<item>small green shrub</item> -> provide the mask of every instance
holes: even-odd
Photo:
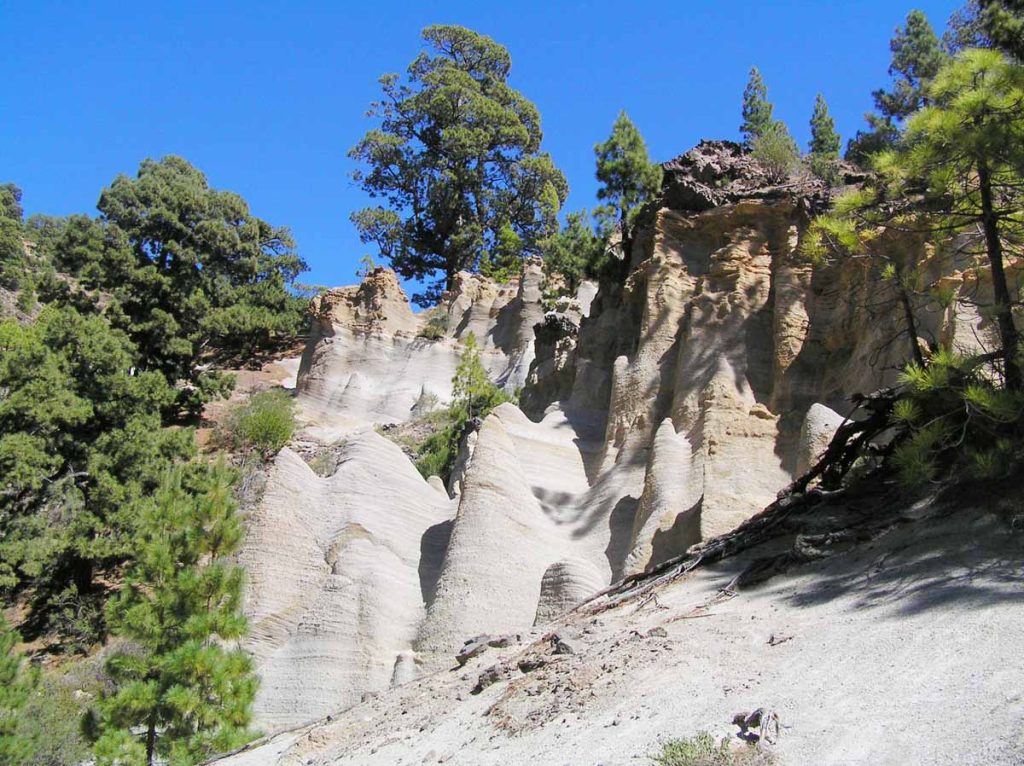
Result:
[[[26,314],[32,314],[38,306],[37,294],[34,283],[31,278],[27,278],[23,282],[17,298],[16,305],[19,310]]]
[[[369,254],[365,254],[359,259],[360,266],[356,272],[356,277],[362,280],[371,274],[376,268],[376,264],[373,258]]]
[[[470,420],[485,418],[497,405],[514,400],[509,395],[490,381],[481,361],[475,336],[471,333],[465,338],[463,354],[452,381],[454,399],[447,408],[418,413],[412,424],[421,426],[430,433],[411,440],[407,435],[381,430],[383,434],[397,443],[412,457],[418,470],[425,478],[436,475],[447,481],[459,451],[460,440]]]
[[[423,441],[417,450],[421,455],[415,463],[417,469],[426,479],[433,475],[439,476],[446,482],[457,457],[461,430],[457,431],[454,424],[450,424],[442,429],[432,434]]]
[[[770,180],[775,183],[782,183],[798,165],[800,158],[800,154],[798,146],[783,123],[775,121],[767,130],[753,139],[751,155],[758,161],[768,174]]]
[[[437,340],[446,337],[449,327],[449,318],[447,313],[443,308],[439,306],[429,312],[426,316],[426,320],[418,333],[418,337],[422,337],[431,340]]]
[[[92,646],[104,639],[106,635],[106,628],[104,614],[104,599],[101,593],[88,593],[80,594],[76,586],[73,583],[58,593],[51,595],[46,602],[47,612],[47,628],[50,633],[61,636],[63,651],[75,654],[86,654]]]
[[[811,154],[808,158],[808,166],[812,174],[826,183],[830,186],[836,186],[842,178],[841,167],[838,160],[834,157]]]
[[[976,478],[991,479],[1009,474],[1024,458],[1020,435],[1024,420],[1024,394],[1000,387],[997,373],[983,357],[963,357],[945,349],[938,349],[924,365],[909,364],[899,378],[904,391],[893,407],[892,422],[899,430],[892,458],[901,480],[907,486],[914,486],[937,480],[940,476],[957,474],[951,469],[957,465],[964,467]]]
[[[245,453],[257,452],[264,457],[269,457],[277,453],[291,439],[295,428],[294,401],[290,393],[282,389],[272,389],[253,394],[244,402],[234,406],[230,412],[225,425],[226,441],[232,449]]]
[[[717,742],[710,733],[702,731],[690,738],[671,740],[664,743],[660,752],[649,757],[658,766],[774,766],[775,759],[772,753],[754,744],[732,744],[729,737]]]

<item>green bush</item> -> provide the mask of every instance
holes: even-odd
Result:
[[[418,450],[420,457],[415,463],[417,470],[426,478],[435,475],[447,481],[458,454],[458,448],[462,429],[456,430],[454,423],[449,425],[431,435],[419,445]]]
[[[481,360],[475,336],[471,332],[464,341],[464,350],[452,381],[453,387],[453,401],[446,409],[429,411],[419,415],[414,422],[428,427],[430,434],[413,442],[406,437],[393,434],[386,434],[412,455],[417,468],[425,478],[436,475],[447,481],[458,454],[461,438],[471,420],[485,418],[494,408],[503,403],[513,401],[512,397],[489,381]]]
[[[729,737],[717,742],[709,732],[700,732],[692,737],[668,741],[663,744],[660,752],[649,757],[658,766],[773,766],[775,759],[771,753],[756,745],[750,744],[731,744]]]
[[[258,453],[264,457],[271,457],[289,442],[295,430],[294,401],[290,392],[283,389],[273,389],[252,394],[248,400],[232,407],[225,426],[227,444],[234,450],[245,453]]]
[[[753,140],[751,155],[758,161],[768,174],[770,180],[774,183],[781,183],[792,173],[799,163],[800,157],[799,148],[784,124],[780,122],[773,122],[770,128]]]
[[[812,154],[808,158],[808,166],[812,174],[826,183],[830,186],[836,186],[842,178],[841,167],[838,160],[833,157],[817,155]]]
[[[103,592],[81,593],[74,584],[69,584],[66,588],[47,597],[48,613],[46,623],[48,633],[60,635],[62,650],[67,653],[84,654],[89,652],[91,647],[105,638],[106,630],[104,615],[104,596]]]
[[[446,337],[449,327],[449,320],[448,315],[444,308],[439,306],[427,313],[426,319],[417,336],[432,340],[437,340]]]
[[[923,365],[910,364],[900,376],[903,392],[893,408],[892,422],[898,431],[892,462],[906,486],[920,485],[957,472],[950,470],[957,465],[964,467],[976,479],[994,479],[1009,475],[1024,459],[1020,435],[1024,422],[1024,393],[1007,390],[999,385],[998,375],[984,357],[965,357],[941,348]]]

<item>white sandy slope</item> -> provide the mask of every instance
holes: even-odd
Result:
[[[646,763],[661,739],[688,736],[702,729],[726,737],[734,713],[762,706],[777,711],[783,728],[775,749],[782,763],[807,766],[936,764],[996,766],[1024,763],[1024,633],[1024,583],[1021,570],[1024,535],[981,509],[901,527],[872,543],[785,575],[730,598],[726,589],[747,559],[742,558],[697,571],[656,591],[657,599],[633,600],[603,612],[590,606],[551,627],[575,647],[575,655],[552,655],[548,641],[487,652],[462,669],[448,668],[390,691],[318,723],[281,734],[220,762],[224,766],[390,766],[443,763],[453,766],[632,766]],[[470,692],[482,670],[500,661],[511,668],[510,676],[474,695]],[[546,658],[547,666],[526,674],[515,668],[518,657]],[[667,636],[647,637],[658,626]]]

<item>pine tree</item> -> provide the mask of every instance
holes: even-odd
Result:
[[[544,267],[546,274],[561,277],[563,294],[573,295],[583,279],[598,277],[604,264],[605,244],[590,224],[588,211],[582,210],[567,215],[565,224],[559,233],[551,239],[544,254]]]
[[[954,55],[967,48],[978,47],[991,47],[991,43],[982,27],[980,16],[981,10],[978,0],[967,0],[964,6],[953,11],[947,22],[947,28],[942,37],[942,45],[947,54]]]
[[[0,185],[0,285],[9,289],[18,289],[25,279],[26,256],[23,241],[23,213],[21,205],[22,192],[16,185],[8,183]]]
[[[810,154],[833,159],[838,157],[840,145],[840,138],[835,129],[835,123],[829,112],[828,107],[823,95],[819,93],[816,98],[814,109],[810,122],[811,132],[811,139],[809,143]]]
[[[742,114],[743,122],[739,128],[744,138],[744,144],[748,149],[752,147],[755,138],[764,134],[773,125],[773,106],[767,99],[767,88],[757,67],[752,67],[743,96]]]
[[[927,103],[926,89],[948,58],[944,52],[941,43],[924,13],[913,9],[908,15],[904,27],[898,28],[890,44],[892,58],[888,73],[896,79],[890,91],[879,89],[873,94],[877,108],[883,117],[898,122],[904,120]]]
[[[904,121],[927,103],[926,93],[928,85],[948,59],[939,40],[924,13],[914,9],[907,15],[904,27],[898,27],[890,42],[891,60],[888,72],[894,80],[890,90],[880,89],[873,92],[877,113],[865,115],[869,125],[869,131],[859,131],[849,144],[846,154],[847,159],[866,165],[871,156],[882,150],[893,147],[899,139]]]
[[[518,278],[522,270],[523,241],[510,224],[506,222],[497,227],[492,246],[481,255],[479,270],[480,274],[501,283],[510,283]]]
[[[30,750],[30,743],[18,734],[18,723],[19,713],[24,707],[36,683],[36,677],[25,665],[24,658],[15,649],[19,639],[18,634],[12,630],[0,614],[0,764],[7,766],[15,766],[25,762]]]
[[[994,46],[1020,61],[1024,61],[1024,0],[979,0],[980,11],[979,15],[980,25],[985,34]]]
[[[829,112],[828,107],[823,95],[819,93],[816,98],[814,109],[810,122],[811,132],[811,138],[809,144],[811,170],[819,177],[829,182],[833,181],[836,174],[836,161],[839,155],[840,143],[840,137],[835,128],[835,123]]]
[[[473,419],[485,417],[494,407],[510,400],[507,395],[490,381],[481,360],[478,346],[474,333],[469,333],[465,339],[463,351],[453,379],[453,399],[452,410],[460,426]]]
[[[174,392],[158,372],[133,370],[136,349],[124,333],[111,329],[103,317],[47,306],[32,324],[23,325],[12,319],[0,321],[0,447],[0,588],[14,588],[29,582],[49,599],[79,601],[92,591],[95,570],[119,564],[130,552],[140,505],[157,488],[170,461],[189,458],[194,452],[194,436],[186,429],[161,428],[160,409],[174,401]],[[100,637],[87,625],[86,635],[77,636],[88,645]],[[47,599],[39,598],[33,607],[42,608]]]
[[[939,72],[929,90],[930,104],[909,120],[903,147],[880,155],[876,164],[890,190],[901,190],[909,184],[926,187],[925,203],[916,212],[913,229],[941,231],[974,230],[982,233],[992,286],[993,304],[985,308],[997,328],[1005,385],[1014,392],[1024,389],[1020,358],[1020,334],[1014,323],[1013,308],[1016,303],[1005,268],[1005,257],[1019,246],[1020,229],[1017,220],[1024,201],[1024,116],[1019,105],[1024,102],[1024,69],[994,50],[967,49]]]
[[[461,440],[474,420],[485,418],[496,406],[512,400],[505,392],[490,382],[482,362],[475,335],[471,332],[463,339],[463,350],[455,374],[452,379],[453,399],[445,414],[446,425],[426,438],[417,448],[416,467],[426,479],[435,474],[447,482],[459,452]]]
[[[660,167],[650,161],[647,148],[642,136],[625,111],[621,111],[613,124],[612,133],[606,141],[595,146],[597,163],[596,176],[601,185],[596,196],[613,207],[624,242],[628,238],[629,231],[641,206],[656,195],[660,187],[662,172]]]
[[[99,765],[137,766],[161,761],[186,766],[243,744],[253,736],[248,727],[257,682],[248,655],[230,645],[244,634],[247,622],[240,612],[243,570],[229,561],[244,535],[233,500],[231,471],[221,464],[172,470],[144,514],[136,557],[121,591],[108,606],[108,623],[127,642],[125,649],[108,660],[107,667],[117,690],[101,698],[94,716],[97,738],[95,751]]]
[[[516,257],[540,254],[544,241],[557,231],[559,210],[568,193],[568,184],[548,154],[541,150],[541,118],[535,106],[507,83],[512,64],[508,51],[490,38],[460,26],[442,25],[426,27],[421,35],[430,48],[409,65],[405,79],[391,73],[380,78],[384,97],[371,105],[370,116],[380,121],[348,153],[364,166],[352,175],[364,191],[385,203],[357,211],[351,217],[364,243],[376,245],[384,258],[404,278],[424,280],[440,276],[412,299],[424,307],[437,303],[443,290],[451,289],[457,271],[478,269],[483,258],[491,269],[511,239],[502,232],[512,231],[520,243]]]
[[[210,369],[203,355],[212,350],[246,355],[269,344],[276,334],[292,335],[301,327],[306,301],[294,291],[295,280],[307,267],[297,253],[289,231],[254,216],[242,196],[210,187],[205,175],[181,157],[169,156],[157,161],[143,160],[136,177],[118,176],[101,194],[97,206],[103,217],[90,225],[99,229],[97,250],[80,254],[70,242],[58,244],[59,256],[83,261],[80,274],[86,286],[112,296],[105,314],[114,326],[126,331],[140,349],[140,368],[161,371],[172,385],[179,386],[179,406],[195,414],[204,402],[229,394],[233,384],[224,374]]]

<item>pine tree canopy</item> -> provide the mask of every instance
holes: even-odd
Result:
[[[175,399],[175,392],[158,371],[132,371],[138,355],[126,333],[111,328],[101,316],[80,314],[75,308],[50,306],[31,324],[23,325],[11,319],[0,322],[0,446],[0,587],[11,587],[32,580],[43,594],[73,585],[79,592],[90,589],[93,568],[122,560],[130,548],[140,501],[157,486],[168,461],[187,458],[194,450],[191,430],[161,428],[160,411]]]
[[[650,160],[644,139],[625,111],[621,111],[613,124],[612,133],[606,141],[595,146],[595,152],[597,161],[596,176],[601,185],[597,193],[598,199],[605,201],[613,207],[622,233],[626,234],[641,206],[655,196],[660,188],[662,176],[661,167]]]
[[[923,221],[942,231],[972,229],[983,231],[993,290],[992,312],[999,332],[1005,382],[1009,388],[1019,390],[1024,385],[1018,359],[1019,334],[1013,320],[1012,308],[1015,302],[1003,267],[1008,246],[1018,250],[1022,244],[1018,217],[1024,198],[1024,69],[1012,63],[997,50],[967,48],[937,74],[927,91],[930,104],[908,120],[904,146],[879,156],[877,166],[892,190],[904,189],[909,184],[924,185],[929,205],[919,213]]]
[[[895,78],[891,91],[879,90],[873,93],[877,109],[884,117],[899,121],[903,120],[926,103],[925,89],[946,61],[947,57],[938,38],[924,13],[914,9],[908,14],[904,27],[898,28],[890,44],[892,58],[888,73]]]
[[[981,28],[992,45],[1002,50],[1019,61],[1024,62],[1024,0],[979,0],[980,11],[978,15]]]
[[[78,234],[93,238],[97,247],[84,252],[72,239],[58,243],[57,259],[71,259],[91,285],[113,295],[114,303],[107,311],[114,325],[127,331],[140,348],[142,368],[160,370],[170,382],[186,381],[179,404],[193,408],[223,392],[222,383],[198,369],[206,351],[247,352],[269,341],[274,334],[297,332],[306,301],[290,289],[307,266],[296,253],[289,232],[253,216],[244,200],[237,194],[211,189],[202,173],[182,158],[170,156],[158,161],[144,160],[135,178],[120,176],[100,194],[101,231],[84,232],[88,225],[81,221]]]
[[[603,267],[605,251],[605,242],[594,230],[588,211],[582,210],[567,214],[565,224],[558,234],[549,241],[544,254],[544,268],[546,273],[561,280],[562,292],[569,295],[575,294],[580,282],[587,278],[597,277]]]
[[[233,497],[231,472],[222,464],[209,466],[195,465],[170,471],[142,515],[135,557],[123,587],[108,607],[108,619],[113,629],[129,643],[106,662],[116,688],[100,700],[93,725],[98,736],[95,749],[99,765],[168,763],[187,766],[239,746],[253,737],[249,725],[257,682],[249,656],[233,645],[247,630],[241,611],[242,568],[230,561],[244,534]]]
[[[22,226],[23,211],[20,203],[22,196],[21,190],[12,183],[0,184],[0,287],[17,290],[25,276],[25,257]]]
[[[513,243],[516,257],[540,254],[544,241],[557,231],[559,210],[568,193],[568,184],[547,153],[541,150],[540,116],[535,106],[507,83],[511,62],[507,50],[490,38],[458,26],[431,26],[422,31],[429,48],[409,65],[404,80],[394,73],[380,78],[384,98],[372,104],[369,115],[379,121],[348,154],[364,166],[352,175],[367,193],[383,203],[351,215],[363,241],[374,245],[402,277],[427,281],[424,291],[413,297],[421,306],[435,303],[459,270],[478,270],[483,263],[509,270],[509,248]]]
[[[904,27],[898,27],[890,43],[892,57],[888,72],[893,79],[891,89],[878,89],[872,94],[878,114],[866,114],[869,130],[859,131],[849,144],[846,154],[847,159],[863,165],[870,164],[870,158],[879,152],[895,146],[899,139],[904,120],[927,103],[926,91],[928,85],[949,58],[924,13],[915,9],[907,15]]]
[[[750,71],[749,79],[743,94],[742,114],[743,122],[739,128],[744,138],[744,143],[747,148],[751,147],[755,138],[762,135],[769,129],[773,122],[773,106],[767,99],[767,88],[757,67],[753,67]]]
[[[814,109],[810,122],[811,130],[811,138],[809,144],[809,150],[812,155],[824,158],[838,158],[840,146],[840,138],[835,129],[835,123],[829,112],[828,107],[823,95],[819,93],[816,98]]]

